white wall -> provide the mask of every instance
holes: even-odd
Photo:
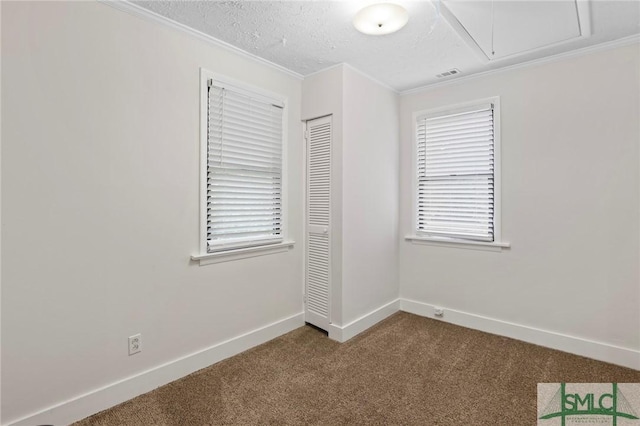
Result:
[[[344,88],[343,195],[343,323],[347,324],[398,298],[397,258],[398,254],[398,206],[399,108],[398,95],[393,91],[379,84],[350,67],[344,66]]]
[[[639,206],[640,76],[640,51],[637,44],[540,65],[491,74],[401,97],[401,177],[400,236],[411,234],[411,150],[413,133],[412,112],[500,95],[502,132],[502,235],[513,247],[500,253],[412,244],[401,239],[399,264],[401,297],[500,320],[637,351],[640,347]]]
[[[2,423],[8,422],[300,312],[302,285],[302,255],[300,243],[288,252],[201,267],[189,259],[199,248],[199,71],[202,67],[288,97],[289,229],[292,240],[301,241],[303,187],[300,109],[301,82],[276,70],[215,47],[177,31],[95,2],[2,2]],[[143,353],[127,356],[127,336],[143,333]]]
[[[2,411],[1,407],[2,395],[2,388],[1,384],[2,372],[2,353],[1,349],[2,345],[2,294],[2,255],[1,251],[2,243],[2,225],[1,227],[2,219],[2,199],[1,195],[2,181],[2,166],[1,168],[2,160],[1,148],[2,142],[2,102],[0,102],[0,422],[1,424]],[[0,100],[2,99],[1,82],[2,56],[0,53]],[[2,2],[0,2],[0,38],[2,33]]]

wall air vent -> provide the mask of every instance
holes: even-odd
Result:
[[[454,68],[437,75],[436,76],[437,78],[441,78],[459,74],[460,72],[458,69]]]

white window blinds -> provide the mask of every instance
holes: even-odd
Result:
[[[236,247],[282,242],[282,164],[283,104],[210,80],[208,86],[207,171],[207,248],[209,252]]]
[[[494,108],[492,103],[456,112],[434,115],[425,115],[417,117],[417,167],[418,177],[417,200],[417,232],[423,235],[483,241],[494,241]]]

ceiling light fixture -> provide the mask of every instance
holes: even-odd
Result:
[[[392,33],[397,31],[404,27],[408,21],[409,17],[407,12],[403,7],[396,4],[386,3],[381,3],[368,6],[360,10],[355,16],[353,22],[356,29],[365,34],[374,35],[383,35]]]

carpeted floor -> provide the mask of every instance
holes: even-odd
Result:
[[[330,340],[323,333],[308,326],[300,328],[274,340],[76,423],[77,426],[98,425],[215,425],[291,424],[341,425],[348,424],[394,425],[536,425],[536,391],[538,382],[640,382],[640,372],[453,325],[438,321],[400,312],[346,343],[340,344]]]

